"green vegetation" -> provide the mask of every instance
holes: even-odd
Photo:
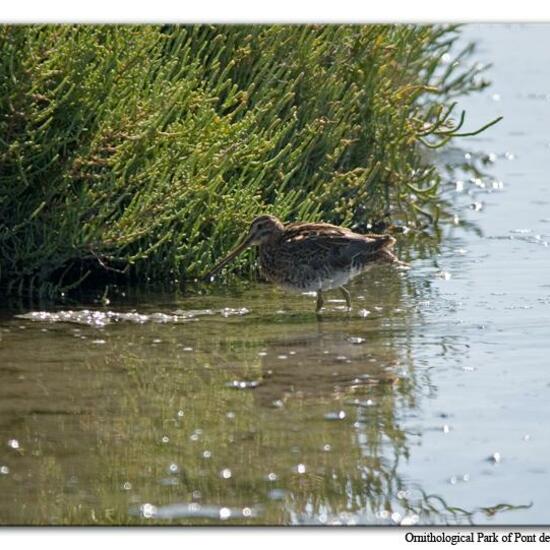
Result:
[[[169,282],[197,277],[229,248],[254,216],[269,211],[286,220],[321,220],[367,229],[367,224],[390,220],[414,226],[437,222],[439,175],[424,152],[462,134],[463,115],[453,121],[453,97],[485,86],[479,75],[483,68],[466,63],[471,47],[451,57],[458,34],[456,27],[367,25],[363,26],[0,26],[0,285],[9,292],[50,294],[94,280],[103,282],[122,277],[139,282],[150,280]],[[251,258],[236,263],[242,269]]]

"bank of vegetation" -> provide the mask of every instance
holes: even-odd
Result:
[[[0,26],[0,286],[5,292],[54,295],[61,290],[98,282],[184,281],[199,276],[224,253],[257,214],[271,212],[286,220],[321,220],[363,229],[391,222],[417,227],[437,224],[439,174],[426,152],[472,130],[479,131],[486,121],[468,121],[457,109],[454,98],[483,87],[482,68],[469,62],[470,48],[457,51],[458,28],[433,26],[57,26]],[[244,270],[251,260],[243,257],[236,268]]]

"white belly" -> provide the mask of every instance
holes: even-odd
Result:
[[[361,273],[365,271],[365,269],[351,269],[349,270],[345,270],[334,272],[329,278],[320,278],[312,280],[310,283],[299,288],[299,289],[292,287],[293,290],[299,290],[303,292],[317,292],[318,290],[325,291],[336,289],[341,287]]]

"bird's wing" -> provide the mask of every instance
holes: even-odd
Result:
[[[381,250],[392,248],[394,241],[393,237],[386,235],[361,235],[340,227],[327,224],[295,224],[286,227],[281,244],[281,253],[297,263],[306,264],[312,270],[316,271],[326,269],[336,270],[349,268],[356,263],[362,264]]]

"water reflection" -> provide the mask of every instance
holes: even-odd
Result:
[[[347,523],[356,524],[466,521],[470,513],[454,509],[436,496],[427,496],[416,483],[400,476],[400,464],[408,459],[418,434],[405,432],[401,420],[415,414],[422,393],[430,386],[428,370],[413,363],[411,342],[430,289],[403,274],[380,269],[356,283],[353,289],[358,307],[350,316],[334,301],[321,321],[308,311],[307,297],[290,296],[260,284],[239,297],[196,296],[167,305],[150,300],[141,312],[119,303],[117,308],[31,312],[2,322],[0,436],[5,442],[18,441],[17,448],[6,443],[1,452],[3,501],[0,505],[1,523],[193,523],[251,523],[272,524]]]

